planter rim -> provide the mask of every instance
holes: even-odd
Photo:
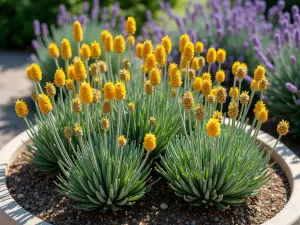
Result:
[[[9,166],[14,159],[19,150],[24,149],[23,141],[25,142],[29,140],[29,137],[26,130],[18,135],[4,146],[0,151],[0,224],[13,225],[13,224],[28,225],[32,225],[36,224],[41,225],[50,225],[50,224],[38,218],[23,208],[13,199],[8,190],[6,182],[7,182],[7,172]],[[299,223],[300,219],[300,159],[286,146],[283,143],[279,142],[276,148],[272,153],[271,158],[281,167],[288,179],[291,190],[291,195],[289,200],[283,209],[279,213],[269,220],[262,224],[265,225],[295,225]],[[260,131],[258,135],[257,140],[262,143],[266,150],[270,150],[272,146],[276,143],[276,139],[270,135],[262,131]]]

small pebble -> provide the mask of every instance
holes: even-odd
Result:
[[[191,225],[196,225],[196,221],[194,219],[192,222],[191,220]]]
[[[18,194],[17,197],[17,199],[21,199],[25,197],[26,196],[22,194]]]
[[[177,219],[176,223],[179,224],[183,223],[182,222],[182,220],[181,219]]]
[[[218,216],[217,218],[216,216],[214,219],[215,222],[218,222],[219,220]]]
[[[168,205],[164,203],[163,202],[160,206],[160,208],[164,210],[168,208]]]

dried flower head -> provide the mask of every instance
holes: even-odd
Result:
[[[83,130],[79,123],[75,123],[74,126],[74,130],[75,136],[80,137],[84,136],[83,135]]]
[[[131,35],[135,34],[136,30],[136,22],[134,18],[130,16],[130,17],[127,18],[126,25],[126,30],[127,34],[131,34]]]
[[[79,57],[75,57],[74,60],[74,72],[75,80],[79,81],[80,82],[84,82],[87,77],[86,69],[85,68],[84,64],[80,58]]]
[[[264,79],[265,77],[265,70],[264,66],[260,65],[259,64],[255,70],[254,75],[254,80],[258,82]]]
[[[26,102],[25,102],[22,100],[17,100],[15,103],[15,110],[18,117],[23,118],[27,116],[29,111],[27,106]]]
[[[72,111],[75,113],[80,113],[82,110],[82,104],[81,100],[78,96],[73,99],[72,100]]]
[[[40,66],[35,63],[33,63],[32,65],[31,63],[30,70],[30,76],[31,80],[36,81],[34,82],[38,82],[41,81],[42,77],[42,72]]]
[[[124,135],[120,135],[122,136],[119,136],[118,141],[118,143],[121,148],[125,146],[127,143],[127,141]]]
[[[179,51],[182,52],[184,51],[184,48],[186,44],[187,43],[191,40],[190,39],[188,35],[189,34],[184,34],[180,36],[179,45]]]
[[[88,104],[92,103],[93,99],[93,94],[92,89],[90,85],[91,84],[84,81],[80,85],[80,91],[79,91],[81,99],[84,104]]]
[[[204,48],[204,44],[203,43],[199,41],[199,42],[196,43],[195,48],[196,53],[198,53],[198,54],[202,53]]]
[[[237,69],[236,76],[239,80],[243,80],[245,78],[247,71],[245,67],[243,66],[239,66]]]
[[[195,79],[196,75],[195,70],[191,69],[188,70],[189,80],[191,80]]]
[[[212,89],[212,81],[208,79],[203,80],[202,78],[203,83],[202,81],[202,92],[204,96],[208,96],[210,93]]]
[[[194,55],[194,44],[191,42],[187,42],[185,45],[183,53],[183,58],[188,61],[191,61],[193,59]]]
[[[199,92],[200,90],[201,92],[202,86],[202,78],[200,77],[196,77],[192,85],[194,90]]]
[[[159,69],[156,68],[151,70],[149,75],[149,79],[151,83],[154,87],[158,85],[161,81],[161,77]]]
[[[101,55],[101,49],[99,43],[94,40],[91,44],[91,57],[95,59],[98,59]]]
[[[53,59],[57,59],[59,56],[59,50],[56,44],[54,43],[50,43],[48,47],[49,56]]]
[[[115,91],[115,87],[113,83],[112,82],[109,82],[105,83],[103,90],[104,94],[104,98],[107,100],[112,100],[114,99]]]
[[[38,97],[38,105],[40,110],[43,114],[48,115],[52,110],[53,109],[52,104],[49,97],[45,94],[40,94]]]
[[[279,135],[284,136],[289,132],[289,122],[284,120],[282,120],[282,122],[281,120],[277,126],[277,131]]]
[[[205,110],[203,105],[197,105],[195,108],[195,119],[198,120],[203,120],[205,115]]]
[[[123,81],[117,81],[115,85],[115,99],[118,100],[124,100],[126,96],[126,89]]]
[[[261,91],[266,91],[268,87],[268,80],[265,78],[264,78],[258,82],[258,90]]]
[[[73,131],[71,126],[65,126],[64,129],[64,135],[67,139],[71,139],[73,134]]]
[[[183,102],[185,110],[189,111],[194,108],[194,98],[191,92],[187,91],[183,96]]]
[[[106,131],[107,130],[109,129],[109,124],[110,126],[109,121],[110,120],[106,118],[102,118],[101,121],[101,128]]]
[[[35,103],[37,101],[38,93],[35,91],[34,90],[31,94],[31,98]]]
[[[111,112],[111,105],[110,101],[106,100],[103,102],[102,108],[102,112],[103,114],[107,114]]]
[[[72,56],[72,50],[71,45],[68,39],[66,39],[66,38],[62,40],[61,45],[61,56],[63,60],[69,60]]]
[[[62,68],[58,68],[60,69],[57,69],[54,75],[54,82],[57,87],[63,87],[65,85],[65,81],[66,77],[63,69]]]
[[[172,87],[171,96],[171,97],[175,98],[177,93],[177,92],[176,88]]]
[[[222,122],[222,118],[223,118],[222,112],[218,111],[214,111],[212,117],[213,118],[217,119],[219,122],[220,124]]]
[[[75,89],[74,80],[72,79],[68,79],[67,78],[66,83],[65,85],[67,90],[70,91],[74,91]]]
[[[216,57],[216,61],[219,63],[224,63],[226,59],[226,51],[223,49],[221,48],[217,50]]]
[[[97,63],[92,63],[89,67],[89,71],[91,76],[96,76],[97,74],[98,69],[99,65],[98,67]]]
[[[128,70],[130,68],[131,64],[129,59],[125,58],[123,61],[123,65],[124,69]]]
[[[113,48],[116,53],[119,54],[123,53],[125,50],[125,41],[123,36],[121,35],[117,35],[114,40],[113,44]]]
[[[128,111],[130,112],[134,112],[135,108],[135,103],[133,102],[129,102],[128,105]]]
[[[172,43],[171,38],[167,35],[163,37],[161,43],[164,48],[165,48],[165,52],[168,54],[170,54],[172,49]]]
[[[200,56],[199,59],[199,64],[200,68],[203,68],[205,65],[205,58],[202,56]]]
[[[239,111],[239,107],[238,103],[234,102],[230,102],[228,108],[228,115],[232,120],[233,118],[233,120],[237,118]]]
[[[214,48],[209,48],[206,56],[206,61],[210,64],[211,64],[215,63],[216,59],[216,49]]]
[[[81,25],[79,21],[78,20],[74,22],[73,31],[73,35],[75,42],[79,43],[80,42],[83,40],[83,33]]]
[[[145,136],[143,144],[145,150],[148,151],[153,151],[156,147],[156,136],[150,132],[151,133],[147,133]]]
[[[250,92],[246,91],[243,91],[240,96],[240,103],[243,105],[247,104],[249,102],[250,98],[248,93]]]
[[[121,81],[125,81],[130,79],[130,76],[129,71],[128,71],[125,69],[121,69],[119,73],[119,76]]]
[[[156,125],[156,118],[155,117],[150,117],[149,120],[150,127],[151,125],[152,127]]]
[[[101,93],[98,89],[94,88],[92,88],[92,93],[93,97],[92,102],[94,103],[98,103],[99,102],[101,97]]]
[[[221,104],[222,104],[226,102],[227,92],[226,94],[226,89],[222,86],[218,86],[216,90],[216,101]]]
[[[100,71],[101,73],[105,73],[107,70],[107,65],[105,61],[100,61],[99,64]]]
[[[212,118],[207,122],[206,127],[207,134],[208,136],[213,138],[219,135],[220,133],[220,123],[218,119]]]
[[[51,82],[47,82],[45,86],[46,94],[51,97],[54,97],[56,94],[56,89],[53,83]]]
[[[159,44],[156,46],[155,53],[154,51],[155,58],[157,62],[160,66],[164,66],[166,62],[166,52],[164,47],[162,46],[164,45]]]
[[[214,104],[216,101],[216,97],[212,92],[211,90],[211,93],[207,96],[207,100],[209,104]]]
[[[153,90],[153,87],[150,81],[148,80],[145,85],[145,91],[147,95],[151,95]]]

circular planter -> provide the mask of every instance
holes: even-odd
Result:
[[[8,169],[18,153],[25,150],[25,147],[22,141],[29,141],[29,137],[25,131],[18,135],[0,150],[0,224],[7,225],[32,225],[36,224],[41,225],[51,225],[36,217],[24,209],[13,199],[8,190],[6,182],[6,177]],[[293,225],[300,224],[300,160],[292,151],[283,144],[279,142],[271,157],[281,168],[287,176],[291,190],[291,196],[286,206],[274,217],[263,224],[264,225]],[[270,151],[272,147],[270,147],[275,145],[276,139],[266,133],[260,131],[257,140],[261,142],[266,151]]]

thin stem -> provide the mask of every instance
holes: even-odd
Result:
[[[214,154],[215,156],[214,151],[214,138],[212,138],[212,147],[211,151],[210,166],[210,173],[209,178],[212,178],[214,165]]]
[[[41,86],[39,82],[37,82],[37,86],[39,90],[40,93],[44,94],[44,93]]]
[[[62,91],[62,87],[59,87],[60,93],[60,98],[63,109],[63,110],[65,114],[65,108],[64,104]]]
[[[152,101],[152,108],[153,112],[152,110],[152,116],[155,117],[155,104],[156,92],[156,88],[157,87],[153,86],[153,90]]]
[[[69,64],[69,60],[65,60],[65,72],[67,76],[68,79],[69,77],[68,70]]]
[[[78,53],[78,57],[80,57],[80,42],[78,42],[77,45]]]
[[[274,150],[275,149],[282,136],[283,135],[279,135],[279,136],[273,148],[271,149]]]
[[[113,83],[114,79],[112,67],[111,58],[111,54],[109,51],[108,55],[109,59],[109,63],[111,76],[111,80]]]
[[[149,157],[150,153],[150,151],[147,151],[146,156],[141,165],[137,171],[136,175],[140,174],[141,171],[145,165]]]
[[[89,118],[89,104],[86,104],[86,118],[87,132],[88,140],[90,145],[90,149],[92,154],[94,165],[95,168],[96,166],[96,160],[93,148],[91,137],[90,133]]]
[[[117,65],[118,70],[116,71],[118,71],[117,76],[119,75],[120,71],[120,62],[121,64],[120,60],[121,62],[120,55],[122,54],[118,54],[118,58]]]
[[[189,62],[190,61],[186,60],[186,70],[187,84],[187,90],[189,90]]]
[[[59,65],[58,60],[57,58],[54,59],[57,69],[59,69]]]
[[[241,86],[242,80],[239,80],[239,89],[238,94],[237,103],[239,103],[240,95],[241,90]]]
[[[53,104],[55,110],[57,108],[56,105],[55,100],[53,96],[50,97]]]
[[[104,147],[106,151],[107,149],[107,132],[105,129],[104,134]]]
[[[118,114],[117,125],[116,138],[115,136],[116,140],[115,149],[116,154],[115,158],[116,156],[116,160],[114,161],[117,161],[118,155],[118,139],[120,131],[119,128],[120,130],[121,115],[122,101],[121,99],[118,103]]]
[[[131,119],[131,113],[129,113],[129,119],[127,129],[126,136],[128,140],[129,130]]]
[[[211,68],[211,64],[209,64],[208,69],[208,73],[210,73]]]
[[[87,81],[90,82],[89,70],[88,65],[88,60],[84,60],[85,65],[86,69],[87,77]]]
[[[132,39],[129,39],[128,43],[129,49],[129,56],[130,68],[129,69],[130,75],[132,75],[132,71],[131,66],[132,68],[131,61],[131,49],[132,51],[131,46],[131,41],[130,40]]]

